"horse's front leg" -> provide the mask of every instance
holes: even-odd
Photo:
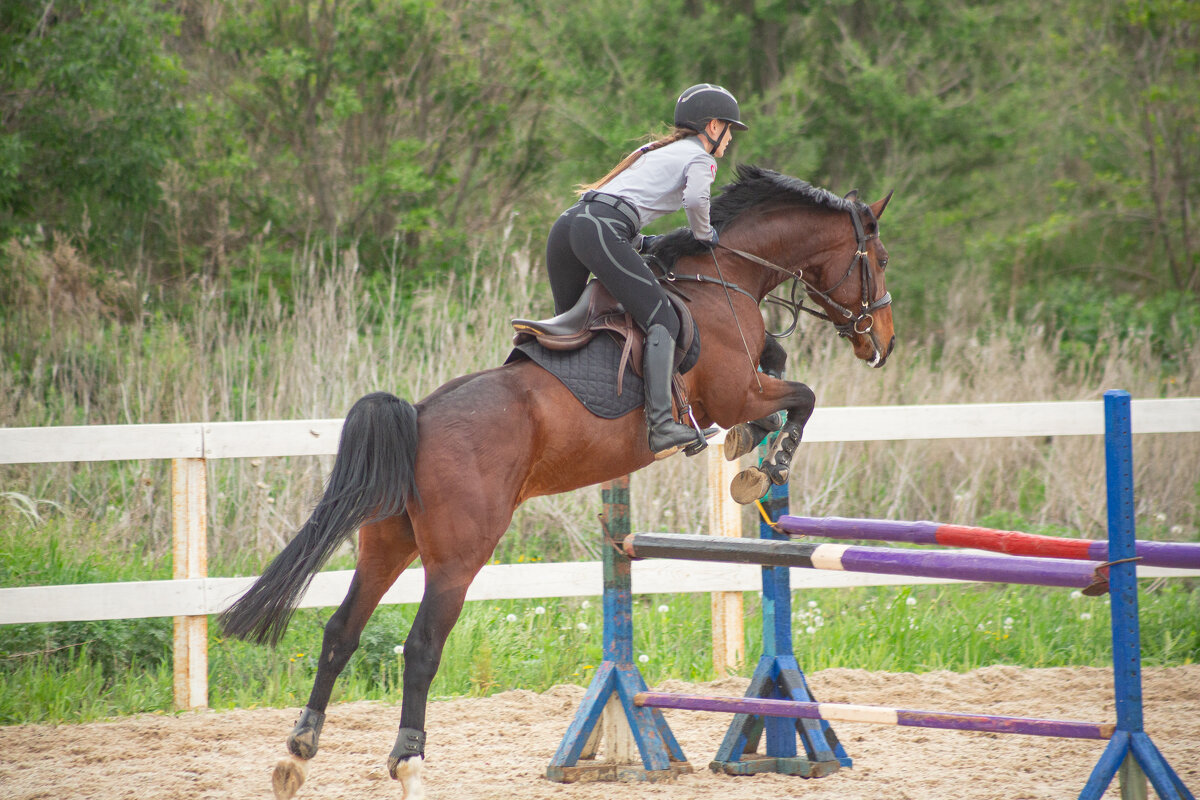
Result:
[[[771,380],[772,388],[786,389],[783,408],[786,412],[786,419],[762,464],[742,471],[734,479],[730,486],[731,497],[740,504],[752,503],[765,494],[771,484],[781,485],[787,482],[794,453],[802,438],[803,430],[815,407],[815,395],[809,387],[801,383]]]
[[[734,461],[751,452],[772,432],[780,430],[785,420],[782,411],[774,411],[763,417],[740,423],[727,431],[724,446],[724,454],[727,460]],[[776,338],[768,335],[765,339],[759,362],[762,373],[773,378],[782,380],[786,364],[787,354]]]

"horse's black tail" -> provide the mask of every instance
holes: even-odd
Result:
[[[277,644],[309,583],[342,542],[362,525],[403,513],[409,498],[419,502],[414,473],[417,444],[417,411],[412,405],[388,393],[380,392],[364,396],[352,407],[344,421],[337,455],[324,493],[309,518],[289,544],[272,561],[252,587],[220,616],[220,625],[227,635],[260,643]]]

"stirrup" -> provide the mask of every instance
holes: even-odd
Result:
[[[684,448],[683,452],[686,456],[691,457],[696,455],[708,448],[708,440],[718,432],[718,428],[711,426],[706,429],[701,429],[692,411],[690,403],[681,410],[681,417],[685,418],[690,424],[697,434],[698,438],[694,443]]]

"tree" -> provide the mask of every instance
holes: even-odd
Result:
[[[84,0],[7,0],[0,9],[0,239],[37,229],[71,233],[91,247],[121,248],[139,242],[145,220],[160,196],[159,181],[163,169],[185,137],[185,115],[178,98],[186,76],[176,60],[164,50],[164,38],[172,32],[175,20],[155,3],[137,0],[114,4]]]
[[[539,124],[546,100],[539,83],[539,65],[523,45],[524,31],[505,4],[492,0],[454,0],[437,4],[416,0],[241,0],[229,3],[206,48],[205,84],[212,91],[204,112],[209,129],[222,132],[207,142],[191,202],[228,206],[233,219],[228,234],[235,242],[268,225],[295,244],[316,231],[373,246],[400,239],[413,266],[419,253],[481,224],[493,225],[538,171]]]
[[[1200,261],[1196,254],[1195,225],[1192,211],[1200,200],[1200,51],[1200,6],[1184,0],[1126,0],[1117,7],[1111,25],[1116,57],[1108,65],[1111,71],[1126,78],[1132,91],[1121,94],[1128,100],[1122,112],[1132,148],[1142,153],[1130,166],[1143,184],[1149,203],[1150,252],[1163,254],[1171,286],[1176,289],[1200,292]]]

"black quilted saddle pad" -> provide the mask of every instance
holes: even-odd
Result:
[[[619,395],[616,378],[623,346],[608,334],[596,335],[583,349],[568,351],[550,351],[533,340],[516,346],[505,363],[524,358],[530,359],[559,379],[592,414],[607,419],[618,418],[644,405],[643,379],[634,373],[631,366],[626,365]]]

